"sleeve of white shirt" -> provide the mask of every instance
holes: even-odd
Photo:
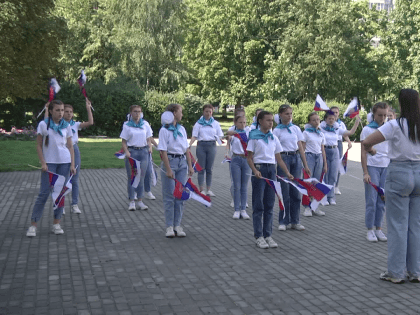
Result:
[[[321,133],[322,138],[321,145],[325,145],[326,143],[325,137],[323,133]]]
[[[254,152],[255,148],[255,141],[258,141],[254,139],[250,139],[248,142],[247,147],[247,151]]]
[[[360,135],[360,141],[366,140],[364,139],[368,136],[366,134],[367,132],[367,128],[370,128],[366,126],[362,129],[362,131]]]
[[[71,138],[73,136],[73,132],[70,125],[68,125],[66,129],[67,133],[67,138]]]
[[[337,128],[337,134],[341,136],[347,131],[347,129],[343,129],[339,128],[338,130]]]
[[[302,140],[303,142],[307,142],[308,140],[308,133],[307,132],[303,132],[302,135],[303,139]]]
[[[81,126],[81,122],[77,122],[75,123],[76,127],[75,129],[80,130],[82,130]]]
[[[217,134],[220,138],[224,137],[224,135],[219,123],[217,122],[216,132]]]
[[[39,134],[43,136],[47,136],[48,134],[46,123],[43,121],[41,121],[38,126],[37,130],[37,134]]]
[[[153,136],[153,132],[149,123],[147,123],[146,134],[146,139],[148,139],[148,138]]]
[[[192,131],[192,136],[198,138],[199,133],[200,129],[200,124],[196,123],[195,124]]]
[[[122,131],[120,135],[120,139],[121,138],[125,140],[128,140],[130,136],[128,128],[130,128],[124,123]]]
[[[159,141],[157,149],[160,151],[167,151],[168,134],[167,129],[166,131],[164,127],[162,127],[159,132]]]
[[[302,132],[298,126],[296,129],[297,133],[297,137],[298,141],[304,141],[303,133]]]
[[[284,150],[283,149],[280,143],[280,142],[277,137],[274,137],[275,142],[276,142],[275,146],[276,146],[275,150],[275,154],[280,153]]]
[[[392,121],[388,121],[390,122],[386,122],[385,124],[378,128],[378,129],[381,133],[384,136],[385,140],[390,140],[393,138],[394,134],[394,130],[393,126]]]

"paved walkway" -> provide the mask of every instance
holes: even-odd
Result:
[[[153,192],[157,197],[157,201],[146,201],[150,208],[146,211],[128,212],[125,185],[126,177],[124,169],[82,170],[80,205],[83,215],[70,214],[69,207],[62,223],[65,234],[60,236],[51,234],[52,210],[50,205],[46,208],[36,238],[27,238],[25,234],[29,224],[31,212],[39,187],[40,171],[0,173],[0,314],[269,314],[420,314],[420,285],[408,283],[401,285],[380,281],[377,276],[386,268],[386,243],[368,243],[365,239],[364,216],[364,196],[360,163],[349,162],[349,175],[343,176],[341,182],[342,195],[337,197],[338,207],[324,207],[327,215],[323,217],[300,218],[307,230],[279,232],[275,227],[273,237],[280,245],[278,249],[261,250],[254,245],[252,221],[233,221],[230,205],[228,166],[220,164],[224,149],[219,148],[215,169],[213,206],[207,209],[193,200],[187,202],[183,222],[188,237],[168,239],[163,236],[165,227],[159,182]]]

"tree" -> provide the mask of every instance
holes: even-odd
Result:
[[[0,21],[0,100],[22,98],[39,97],[48,91],[48,81],[50,77],[60,74],[61,70],[57,59],[59,55],[59,47],[66,35],[66,28],[63,20],[52,15],[51,12],[54,7],[54,0],[29,0],[23,1],[12,0],[1,2]]]

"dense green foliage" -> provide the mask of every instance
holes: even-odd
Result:
[[[387,100],[396,108],[396,96],[402,87],[420,88],[420,5],[419,1],[399,0],[391,13],[368,9],[368,1],[339,0],[335,1],[311,0],[112,0],[53,0],[25,1],[10,0],[2,2],[0,13],[0,126],[7,129],[14,125],[21,127],[37,123],[31,113],[36,114],[45,104],[48,81],[52,76],[56,76],[62,87],[58,97],[75,106],[75,110],[84,119],[84,101],[75,82],[82,68],[89,78],[86,88],[95,108],[95,125],[87,133],[116,136],[130,104],[137,103],[143,105],[146,116],[156,131],[160,126],[160,114],[169,102],[178,102],[184,106],[184,123],[188,131],[200,114],[199,108],[205,100],[225,106],[230,104],[247,106],[260,103],[269,105],[284,101],[295,104],[295,118],[298,122],[311,108],[317,92],[324,98],[346,105],[356,94],[368,110],[378,100]],[[374,37],[381,38],[378,48],[371,44]]]

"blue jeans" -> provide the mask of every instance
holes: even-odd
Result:
[[[37,222],[41,219],[44,208],[52,190],[49,181],[49,174],[46,172],[41,172],[41,185],[39,193],[34,206],[31,218],[31,222]],[[69,173],[71,164],[67,163],[61,164],[47,163],[48,169],[49,171],[65,177],[65,184],[69,177]],[[64,207],[60,207],[54,210],[54,219],[61,219]]]
[[[233,187],[234,207],[235,211],[246,210],[247,195],[248,185],[249,179],[251,175],[251,170],[247,162],[246,157],[237,156],[233,156],[230,165],[231,176],[233,183]]]
[[[77,205],[78,203],[79,189],[79,176],[81,168],[81,161],[80,152],[79,148],[77,144],[73,144],[74,152],[75,167],[78,166],[75,174],[72,179],[72,200],[71,204],[73,205]]]
[[[293,186],[279,179],[281,186],[283,199],[285,210],[284,219],[283,216],[283,212],[279,212],[279,225],[297,224],[299,223],[300,209],[301,199],[301,195],[297,189]],[[294,177],[298,178],[302,178],[302,164],[301,159],[299,154],[292,155],[288,155],[282,154],[281,156],[289,171]],[[279,176],[286,177],[286,175],[282,169],[277,165],[277,173]]]
[[[199,141],[196,149],[196,153],[198,162],[203,169],[202,171],[198,173],[198,181],[200,189],[204,186],[204,173],[206,173],[206,183],[207,187],[211,187],[212,181],[212,171],[216,154],[216,141]]]
[[[264,179],[259,179],[253,176],[251,177],[252,193],[252,204],[253,212],[252,216],[253,220],[254,235],[256,239],[262,236],[265,238],[271,236],[272,232],[273,218],[273,210],[275,199],[275,191],[268,185]],[[261,176],[276,181],[276,168],[275,164],[257,164],[256,168],[261,172]]]
[[[306,152],[305,154],[308,166],[311,172],[311,177],[320,180],[323,168],[323,160],[322,153],[318,154],[310,153],[311,152]]]
[[[339,158],[339,163],[341,163],[341,159],[343,156],[343,142],[339,140],[338,142]],[[338,187],[339,183],[340,176],[340,172],[338,170],[337,175],[337,179],[335,185],[335,187]]]
[[[140,182],[137,188],[132,187],[131,182],[131,166],[129,162],[129,159],[125,158],[125,164],[127,175],[127,188],[128,196],[129,200],[134,200],[134,193],[136,192],[139,199],[143,199],[144,185],[144,181],[149,161],[149,154],[148,147],[144,147],[140,149],[129,149],[130,154],[133,159],[140,161],[140,170],[141,168]]]
[[[402,279],[406,277],[405,269],[409,276],[420,277],[420,162],[408,161],[397,162],[392,160],[388,167],[385,185],[387,230],[388,230],[388,271],[392,277]]]
[[[161,166],[161,171],[162,191],[163,201],[165,212],[165,219],[166,227],[174,226],[180,226],[182,218],[184,201],[174,198],[173,194],[175,187],[175,182],[173,179],[166,177],[166,169],[164,164],[162,161]],[[185,157],[168,157],[171,169],[174,174],[175,178],[183,184],[185,184],[187,180],[187,175],[188,167],[187,162]]]
[[[334,187],[337,179],[337,175],[339,168],[339,159],[338,157],[339,153],[338,148],[325,148],[327,164],[328,168],[327,172],[324,177],[325,181],[326,184],[330,185],[334,186],[333,187],[330,191],[327,196],[328,201],[334,200],[335,202],[335,198]]]
[[[382,225],[383,216],[385,212],[385,204],[377,192],[370,184],[364,183],[365,187],[365,199],[366,205],[365,222],[367,229],[373,229],[374,226],[380,228]],[[369,174],[371,178],[371,182],[376,185],[383,188],[385,187],[385,182],[387,171],[387,167],[381,167],[367,166]]]

